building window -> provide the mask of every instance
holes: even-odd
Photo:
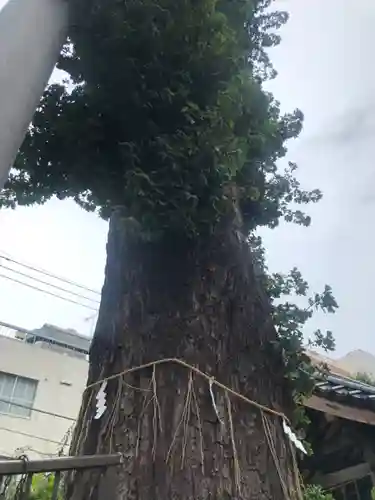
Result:
[[[36,392],[38,382],[36,380],[7,373],[0,372],[0,413],[21,417],[28,418],[31,416],[31,410],[34,403]]]

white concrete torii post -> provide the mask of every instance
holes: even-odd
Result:
[[[65,40],[68,18],[68,2],[64,0],[10,0],[0,11],[0,192],[3,188],[10,170],[42,94],[55,65],[62,45]]]

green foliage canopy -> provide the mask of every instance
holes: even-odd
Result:
[[[276,162],[286,154],[285,141],[298,135],[302,125],[302,114],[299,110],[281,116],[278,102],[262,88],[262,80],[275,75],[265,50],[279,42],[276,30],[287,21],[287,13],[269,11],[272,0],[132,0],[123,3],[117,0],[71,0],[71,24],[67,41],[57,66],[68,73],[72,86],[52,83],[45,91],[1,199],[3,207],[43,203],[55,195],[61,199],[70,197],[87,210],[98,210],[102,217],[108,217],[115,206],[122,206],[148,230],[183,231],[191,237],[213,226],[229,208],[227,185],[236,186],[236,197],[244,218],[244,231],[248,232],[260,225],[276,226],[280,217],[303,224],[309,224],[309,219],[302,211],[289,208],[291,203],[300,204],[319,201],[321,194],[318,190],[303,191],[294,175],[295,165],[291,163],[284,173],[277,170]]]
[[[55,478],[53,474],[37,474],[33,476],[30,496],[29,500],[51,500],[54,488],[54,484]],[[57,500],[62,500],[62,486],[58,490]]]
[[[321,293],[313,292],[298,269],[294,268],[287,273],[271,273],[266,265],[265,252],[261,238],[253,234],[249,239],[257,272],[264,288],[270,300],[273,319],[278,333],[278,341],[275,347],[282,350],[287,376],[293,383],[294,396],[297,403],[302,402],[303,398],[311,394],[315,383],[314,374],[318,368],[312,365],[310,360],[305,351],[306,344],[304,340],[309,321],[313,317],[314,313],[319,311],[328,314],[336,313],[338,306],[330,286],[326,285]],[[332,331],[323,332],[319,329],[311,332],[307,344],[311,348],[318,348],[327,351],[332,351],[336,347]],[[302,406],[296,406],[295,424],[303,426],[308,423]]]
[[[327,492],[324,491],[320,486],[316,485],[310,485],[308,486],[307,486],[304,492],[304,500],[334,500],[334,498],[331,493]]]
[[[375,386],[375,381],[374,377],[370,374],[366,372],[358,372],[355,376],[356,380],[360,381],[372,386]]]
[[[280,169],[280,161],[286,154],[286,141],[298,136],[302,126],[302,113],[298,110],[282,116],[279,104],[263,87],[263,82],[275,75],[266,51],[280,41],[276,31],[288,20],[287,12],[271,12],[271,0],[81,0],[71,0],[71,22],[68,39],[57,66],[68,74],[70,83],[48,85],[42,98],[0,201],[0,205],[9,207],[45,202],[53,196],[63,199],[72,198],[82,207],[107,218],[114,207],[121,206],[149,232],[170,231],[196,237],[211,229],[230,207],[233,192],[243,217],[245,234],[251,234],[259,226],[275,227],[281,218],[298,224],[309,225],[310,219],[299,207],[322,198],[320,190],[304,191],[295,176],[296,165],[290,162],[285,170]],[[296,269],[288,275],[267,273],[260,240],[251,235],[251,243],[258,258],[266,290],[273,301],[273,311],[290,377],[296,380],[297,393],[306,392],[311,386],[311,370],[302,348],[302,329],[317,307],[332,313],[337,307],[329,287],[320,295],[308,296],[308,286]],[[332,334],[325,335],[318,331],[313,338],[314,344],[329,348],[333,346]],[[308,297],[305,309],[280,299],[291,294]]]

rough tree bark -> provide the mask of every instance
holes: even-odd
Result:
[[[232,224],[225,224],[206,240],[193,243],[180,240],[144,241],[136,223],[124,218],[117,212],[111,219],[107,251],[106,276],[98,322],[91,349],[88,384],[131,367],[163,358],[180,358],[208,373],[227,386],[269,407],[288,412],[291,408],[291,396],[285,385],[281,355],[273,348],[277,334],[270,320],[269,306],[257,284],[248,245]],[[93,420],[98,386],[86,391],[72,445],[73,454],[123,453],[125,463],[117,468],[70,477],[66,496],[70,500],[182,500],[243,498],[250,500],[300,498],[292,465],[291,448],[283,433],[280,417],[266,415],[275,454],[271,452],[259,410],[231,395],[228,400],[225,391],[213,386],[220,421],[215,411],[207,381],[181,366],[169,363],[135,372],[107,382],[107,410],[100,420]]]

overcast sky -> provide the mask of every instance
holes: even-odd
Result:
[[[373,284],[375,280],[375,237],[372,230],[375,217],[375,170],[373,163],[372,137],[375,133],[375,71],[372,62],[372,53],[375,42],[375,2],[371,0],[287,0],[278,2],[279,6],[289,11],[291,19],[282,31],[283,43],[271,52],[271,57],[280,75],[271,85],[284,110],[302,109],[305,115],[305,126],[301,137],[290,146],[288,159],[299,163],[299,179],[308,188],[320,187],[324,194],[324,200],[309,210],[314,220],[309,229],[286,225],[265,234],[269,263],[273,270],[285,271],[297,265],[315,290],[320,291],[326,282],[332,286],[341,309],[333,316],[321,316],[313,321],[311,328],[332,329],[337,341],[337,356],[357,347],[375,352],[371,346],[373,317]],[[0,212],[0,250],[21,261],[30,263],[100,291],[103,280],[107,224],[91,214],[87,214],[70,202],[52,201],[43,207],[27,208]],[[92,316],[94,311],[53,298],[0,277],[0,320],[28,328],[38,327],[47,322],[89,333],[92,329]],[[0,274],[15,275],[0,267]],[[1,260],[0,264],[11,265]]]

